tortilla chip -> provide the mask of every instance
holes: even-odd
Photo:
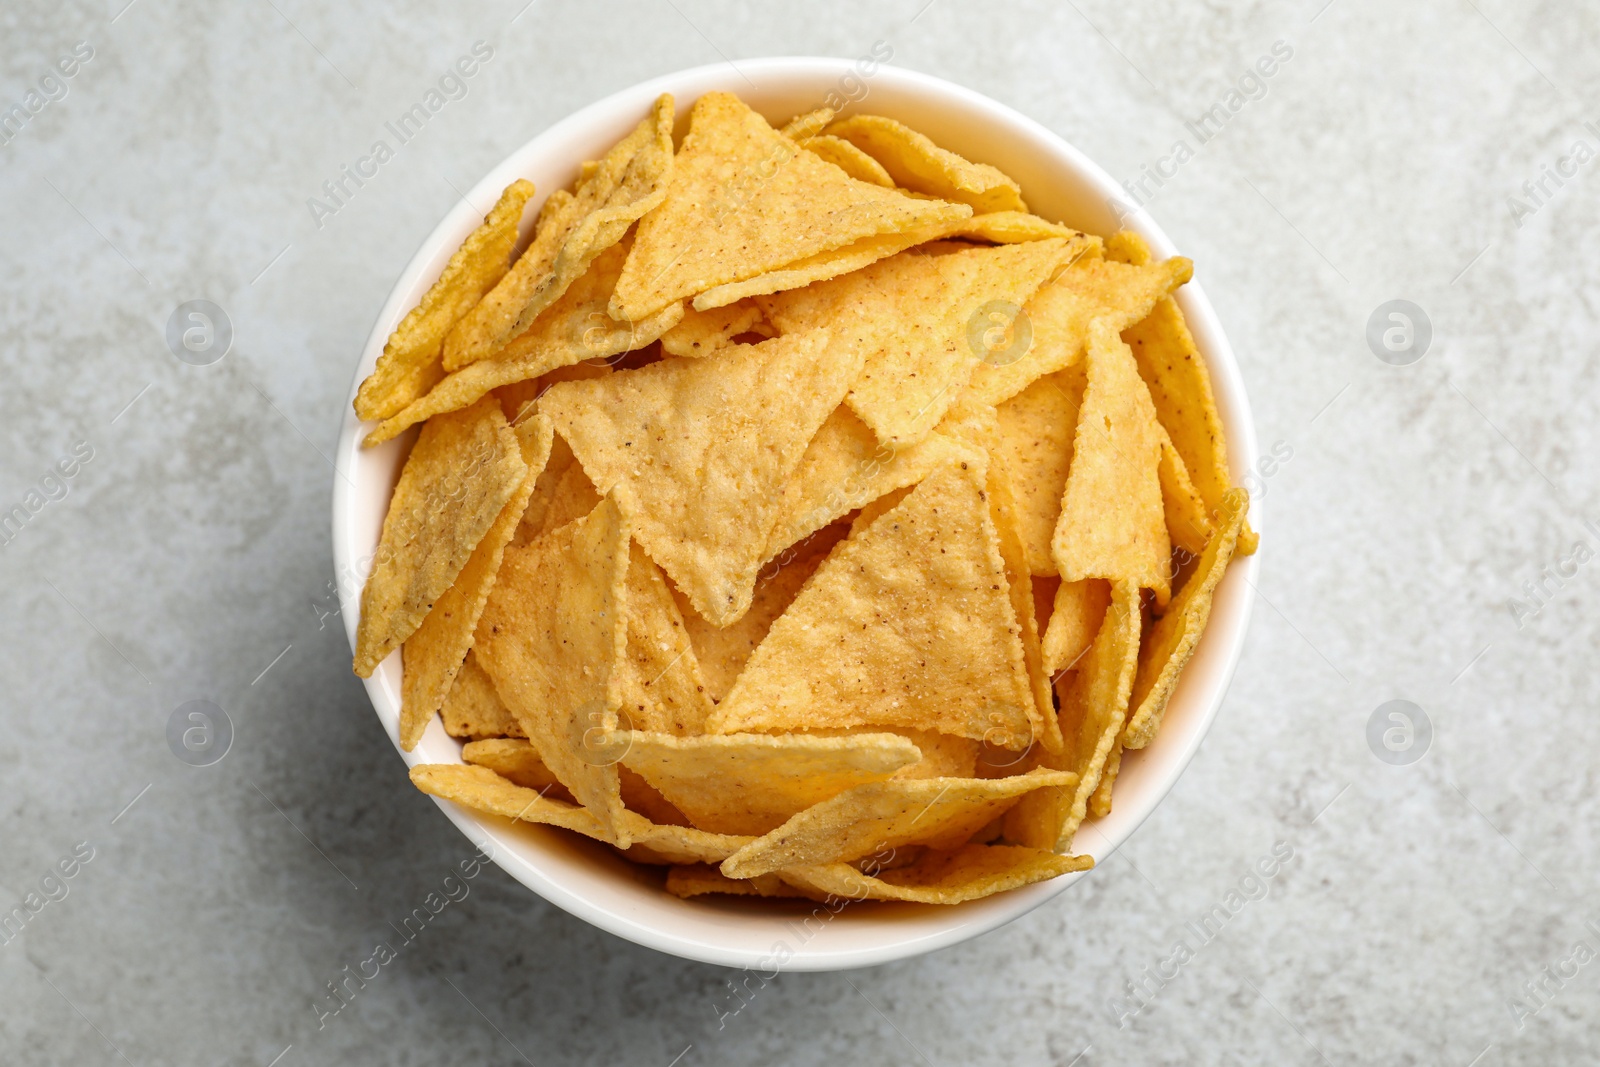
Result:
[[[1104,764],[1100,780],[1088,803],[1088,814],[1098,819],[1109,815],[1113,808],[1113,793],[1114,785],[1120,771],[1124,747],[1123,739],[1120,734]]]
[[[1232,484],[1227,462],[1226,439],[1207,368],[1175,300],[1169,297],[1158,301],[1147,316],[1124,327],[1124,339],[1132,349],[1141,377],[1145,380],[1158,415],[1211,517],[1222,513],[1223,497]],[[1246,522],[1239,537],[1238,554],[1253,554],[1259,539]]]
[[[751,332],[770,336],[772,331],[765,327],[761,310],[754,302],[738,302],[703,312],[689,309],[679,323],[661,336],[662,350],[672,356],[691,358],[709,354],[730,344],[735,336]]]
[[[851,520],[849,527],[849,536],[858,536],[878,518],[897,507],[911,491],[914,486],[906,486],[892,490],[884,495],[863,505]]]
[[[1061,751],[1062,743],[1051,694],[1049,674],[1045,671],[1035,616],[1032,583],[1021,533],[1018,507],[1004,459],[997,411],[991,406],[963,399],[953,406],[941,426],[950,434],[982,450],[989,458],[986,487],[992,522],[997,532],[1013,611],[1019,624],[1024,660],[1034,698],[1034,706],[1030,713],[1033,734],[1048,751]]]
[[[629,524],[616,503],[609,498],[589,516],[563,526],[523,548],[507,548],[499,577],[481,618],[474,645],[479,661],[544,761],[576,798],[598,818],[617,844],[628,845],[613,751],[606,743],[606,732],[617,728],[627,671],[621,666],[627,639],[626,593],[629,558]]]
[[[621,666],[624,673],[623,706],[634,729],[683,736],[700,733],[713,704],[701,674],[684,620],[659,568],[636,542],[631,547],[632,557],[628,567],[626,612],[628,633],[625,658]]]
[[[607,358],[648,345],[677,323],[684,313],[681,305],[671,305],[655,315],[637,322],[613,321],[605,309],[628,249],[625,242],[601,253],[591,264],[589,272],[572,285],[529,329],[515,338],[492,358],[475,362],[447,376],[427,394],[375,428],[363,442],[369,447],[395,436],[414,423],[467,406],[494,389],[541,376],[560,368],[596,358]]]
[[[1165,602],[1170,592],[1170,547],[1159,475],[1161,451],[1159,424],[1147,390],[1138,375],[1131,353],[1108,321],[1100,320],[1091,327],[1086,370],[1087,382],[1074,441],[1074,458],[1066,483],[1061,514],[1053,534],[1052,555],[1065,583],[1093,577],[1129,581],[1156,591],[1158,601]]]
[[[390,501],[371,571],[363,591],[354,667],[356,675],[367,678],[383,659],[416,631],[437,600],[448,590],[527,473],[516,439],[496,402],[490,398],[464,411],[430,421],[423,429],[403,469]]]
[[[449,736],[475,741],[496,738],[523,738],[525,734],[513,715],[500,699],[491,679],[478,663],[475,654],[469,649],[440,713]]]
[[[1060,515],[1062,500],[1073,455],[1073,444],[1086,382],[1081,363],[1065,370],[1042,376],[997,409],[1000,432],[1000,453],[1006,466],[1018,504],[1019,526],[1030,572],[1038,577],[1057,574],[1051,552],[1051,540]]]
[[[506,274],[524,207],[535,191],[533,183],[518,178],[505,189],[496,205],[452,256],[440,276],[390,336],[372,374],[363,381],[353,405],[362,420],[386,419],[428,392],[445,375],[439,351],[448,332]]]
[[[1081,241],[1086,254],[1091,254],[1090,249],[1098,249],[1100,240],[1058,223],[1052,223],[1035,215],[1018,211],[998,211],[992,213],[976,214],[950,230],[948,236],[981,240],[1003,244],[1057,238]]]
[[[486,767],[455,764],[421,764],[411,768],[410,779],[423,792],[453,801],[480,812],[526,822],[558,826],[627,849],[628,858],[652,857],[643,861],[673,863],[719,862],[746,844],[750,839],[709,833],[691,827],[656,824],[634,811],[620,810],[621,833],[614,833],[588,809],[545,796],[500,777]]]
[[[463,746],[461,755],[464,763],[485,767],[502,777],[521,787],[555,794],[555,799],[571,799],[565,788],[539,756],[537,750],[525,739],[498,738],[470,742]]]
[[[643,319],[674,303],[716,287],[762,275],[867,238],[952,222],[971,213],[962,205],[916,199],[855,180],[795,145],[732,94],[714,91],[699,98],[691,112],[690,129],[675,162],[665,201],[641,220],[635,245],[609,307],[615,319]]]
[[[1207,622],[1213,596],[1240,539],[1249,500],[1244,489],[1231,489],[1224,495],[1221,519],[1195,570],[1154,625],[1140,658],[1132,699],[1133,711],[1124,734],[1124,745],[1135,749],[1145,747],[1158,731],[1163,711],[1181,672],[1192,655]]]
[[[560,468],[548,479],[542,474],[524,514],[513,542],[520,547],[557,528],[592,512],[601,502],[600,496],[563,439],[556,434],[550,463],[545,474],[552,474],[550,468],[559,462]]]
[[[540,401],[600,491],[614,494],[634,525],[634,535],[703,617],[720,626],[734,622],[747,610],[785,485],[822,422],[837,405],[862,364],[860,351],[845,343],[834,343],[827,330],[772,339],[757,345],[735,345],[700,359],[670,359],[604,379],[556,385]]]
[[[403,751],[413,750],[436,712],[443,706],[473,640],[475,627],[498,574],[504,550],[515,532],[538,477],[549,457],[553,432],[548,419],[538,415],[515,430],[527,473],[458,575],[403,646],[402,702],[399,735]]]
[[[667,873],[665,887],[669,893],[685,899],[708,894],[717,894],[785,898],[805,898],[807,893],[784,882],[776,875],[768,875],[757,879],[739,880],[726,878],[714,867],[703,864],[672,866]]]
[[[1015,395],[1040,376],[1070,367],[1082,359],[1090,322],[1106,317],[1120,331],[1145,317],[1158,300],[1191,278],[1192,262],[1179,256],[1157,264],[1138,267],[1100,258],[1097,245],[1086,245],[1084,253],[1023,307],[1032,331],[1032,346],[1018,358],[1008,363],[985,363],[976,369],[969,387],[975,397],[996,405]]]
[[[496,354],[508,341],[529,329],[538,315],[557,301],[572,283],[587,272],[596,256],[617,244],[633,223],[663,200],[673,164],[674,105],[672,96],[664,93],[634,130],[608,152],[579,183],[574,194],[541,216],[534,240],[511,270],[444,341],[443,366],[451,372]]]
[[[915,778],[919,779],[956,777],[969,778],[975,776],[977,761],[982,747],[981,742],[928,730],[896,730],[916,745],[922,755],[919,760],[896,771],[893,777],[898,779]]]
[[[868,115],[858,115],[833,123],[825,132],[848,141],[878,161],[897,184],[911,190],[970,205],[976,213],[1003,211],[1027,212],[1018,184],[995,167],[971,162],[934,144],[929,138],[890,118]]]
[[[706,726],[711,733],[880,726],[930,729],[1022,749],[1031,741],[1034,701],[998,538],[986,498],[986,464],[976,455],[932,472],[901,504],[862,532],[837,546],[772,628]]]
[[[1088,651],[1101,627],[1111,596],[1111,583],[1101,579],[1087,579],[1073,582],[1059,581],[1055,590],[1049,623],[1041,640],[1045,669],[1053,676],[1064,670],[1074,669],[1082,655]]]
[[[804,141],[815,136],[833,120],[835,113],[831,107],[823,107],[796,116],[781,128],[781,133],[792,140]]]
[[[1065,852],[1087,811],[1088,800],[1098,785],[1105,764],[1125,725],[1137,660],[1142,620],[1138,588],[1128,581],[1113,585],[1112,600],[1095,641],[1077,669],[1057,683],[1061,701],[1060,718],[1067,749],[1061,755],[1039,752],[1039,765],[1072,772],[1076,779],[1073,786],[1043,790],[1030,795],[1005,815],[1005,837],[1013,843]]]
[[[1200,555],[1213,532],[1214,526],[1208,510],[1191,479],[1184,461],[1165,430],[1158,425],[1161,447],[1159,473],[1166,523],[1171,543],[1189,556]]]
[[[1105,253],[1107,258],[1137,266],[1144,266],[1151,261],[1152,255],[1146,242],[1135,231],[1121,230],[1105,240]]]
[[[847,406],[841,405],[828,417],[809,444],[796,470],[784,486],[779,515],[768,539],[766,554],[772,556],[855,509],[861,508],[898,488],[916,483],[930,471],[957,456],[963,449],[947,436],[934,433],[910,447],[895,452],[880,443],[874,433]]]
[[[846,862],[912,844],[925,844],[935,848],[952,849],[960,847],[975,833],[1031,792],[1048,788],[1069,790],[1078,782],[1074,774],[1036,768],[1026,774],[1000,779],[943,778],[895,779],[858,786],[799,812],[780,826],[749,843],[722,863],[721,872],[731,878],[749,878],[789,868]]]
[[[875,877],[844,863],[788,869],[775,876],[798,891],[833,900],[888,900],[950,905],[985,897],[1065,874],[1091,869],[1094,862],[1090,856],[1063,856],[1047,851],[1016,846],[968,844],[952,851],[929,850],[909,866],[880,871]]]
[[[765,637],[773,621],[786,610],[801,588],[847,531],[843,526],[834,525],[821,530],[776,554],[763,565],[758,575],[750,609],[735,622],[725,627],[718,627],[703,619],[681,595],[674,590],[708,693],[715,702],[724,699],[755,649]]]
[[[888,779],[896,771],[921,759],[919,749],[905,737],[884,733],[831,737],[750,734],[684,737],[634,731],[622,762],[639,774],[688,817],[693,825],[712,832],[753,835],[765,834],[799,812],[853,787]]]
[[[886,188],[895,188],[895,182],[880,163],[848,141],[832,135],[819,135],[798,141],[802,147],[824,160],[840,168],[853,179]]]

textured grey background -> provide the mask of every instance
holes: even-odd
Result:
[[[1495,0],[963,4],[952,0],[752,6],[694,0],[440,4],[8,2],[0,9],[0,100],[9,105],[80,39],[94,56],[0,154],[0,509],[19,502],[81,440],[94,457],[0,554],[0,909],[20,902],[79,841],[95,855],[0,953],[0,1062],[22,1064],[694,1064],[1580,1063],[1600,1041],[1596,764],[1594,562],[1548,585],[1548,605],[1520,624],[1508,604],[1596,520],[1597,162],[1585,165],[1518,226],[1507,200],[1582,139],[1597,149],[1600,19],[1591,5]],[[399,270],[458,194],[513,148],[577,107],[643,78],[680,67],[772,54],[861,55],[882,39],[902,64],[976,88],[1037,119],[1125,178],[1187,139],[1195,152],[1149,206],[1198,268],[1237,348],[1264,447],[1282,441],[1293,457],[1260,483],[1266,564],[1249,644],[1214,732],[1168,801],[1101,871],[1062,898],[995,934],[926,958],[853,974],[781,976],[733,1016],[728,972],[660,956],[589,929],[491,870],[321,1030],[313,1003],[467,854],[467,843],[407,780],[354,678],[331,592],[329,459],[356,354]],[[469,88],[319,230],[305,204],[478,39],[495,51]],[[1275,845],[1295,858],[1171,979],[1151,979],[1190,921],[1227,897]],[[163,736],[172,710],[194,698],[224,706],[237,734],[227,758],[205,769],[179,763]],[[224,306],[237,336],[215,366],[182,365],[162,341],[173,308],[198,297]],[[1363,339],[1369,314],[1393,297],[1416,301],[1432,320],[1432,348],[1411,367],[1380,363]],[[1365,738],[1371,712],[1394,697],[1422,705],[1434,728],[1430,751],[1408,767],[1380,763]],[[1280,39],[1293,58],[1204,146],[1184,128]]]

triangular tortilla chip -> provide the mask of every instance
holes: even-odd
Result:
[[[402,655],[403,670],[400,739],[402,749],[410,752],[421,738],[429,722],[445,701],[473,640],[474,631],[499,571],[504,551],[518,525],[532,491],[550,453],[553,431],[548,419],[538,415],[515,429],[526,470],[525,476],[448,590],[439,597],[419,628],[404,643]]]
[[[672,130],[674,122],[673,98],[665,93],[656,100],[649,115],[581,179],[574,193],[541,215],[534,240],[505,277],[444,340],[443,364],[449,372],[494,355],[513,338],[529,329],[539,314],[556,302],[574,281],[587,272],[594,257],[616,244],[635,221],[663,200],[673,162]]]
[[[613,493],[630,516],[636,537],[703,617],[721,626],[735,621],[748,607],[785,484],[823,420],[838,404],[861,367],[860,350],[825,330],[776,338],[757,345],[735,345],[698,359],[670,359],[594,381],[559,384],[547,392],[541,402],[601,493]]]
[[[614,750],[605,743],[606,732],[616,729],[627,673],[621,666],[627,639],[626,589],[629,558],[629,526],[617,504],[609,498],[589,516],[563,526],[523,548],[507,548],[496,584],[479,622],[474,646],[478,659],[545,762],[572,794],[626,845]]]
[[[1087,811],[1088,800],[1098,784],[1104,764],[1118,741],[1126,719],[1137,660],[1142,620],[1138,588],[1127,581],[1113,585],[1112,600],[1094,643],[1076,671],[1064,676],[1057,686],[1061,701],[1060,719],[1067,749],[1059,755],[1040,752],[1038,764],[1071,772],[1077,777],[1073,787],[1042,790],[1029,796],[1006,815],[1005,837],[1013,843],[1065,852]]]
[[[718,627],[702,618],[681,594],[674,590],[709,694],[714,701],[721,701],[730,690],[751,655],[765,637],[773,621],[786,610],[804,584],[847,531],[842,525],[827,527],[777,553],[762,566],[758,574],[750,609],[735,622],[725,627]]]
[[[880,726],[929,729],[1021,749],[1032,740],[1034,701],[1000,547],[986,497],[986,463],[976,454],[933,472],[897,507],[856,536],[838,545],[770,631],[706,726],[713,733]]]
[[[462,757],[465,762],[487,767],[517,785],[538,790],[553,798],[571,801],[570,795],[540,757],[536,749],[527,741],[501,738],[470,743],[462,747]],[[624,766],[618,765],[620,791],[625,807],[660,825],[688,826],[684,815],[642,778]]]
[[[942,778],[894,779],[858,786],[805,809],[723,861],[720,871],[730,878],[748,878],[789,868],[845,862],[911,844],[925,844],[935,848],[955,849],[1033,790],[1070,789],[1078,782],[1074,774],[1037,768],[1025,774],[1001,779]]]
[[[493,738],[523,738],[525,734],[513,715],[500,699],[492,680],[478,663],[475,654],[469,649],[441,711],[446,731],[450,736],[475,741]]]
[[[1189,474],[1185,463],[1164,428],[1160,428],[1161,454],[1159,474],[1167,526],[1172,545],[1193,557],[1201,553],[1212,534],[1214,525],[1208,510]]]
[[[960,446],[945,435],[933,433],[911,447],[895,451],[881,444],[874,433],[846,406],[842,405],[832,413],[813,437],[797,468],[784,487],[779,516],[768,539],[766,553],[770,557],[848,513],[883,497],[894,489],[911,485],[958,454]]]
[[[1101,258],[1096,245],[1085,245],[1085,253],[1034,296],[1023,309],[1032,331],[1032,345],[1018,358],[1009,362],[987,362],[976,368],[969,387],[975,397],[996,405],[1017,394],[1038,377],[1070,367],[1083,357],[1090,322],[1107,317],[1119,331],[1144,318],[1157,301],[1192,277],[1192,263],[1180,256],[1142,268]]]
[[[1088,803],[1088,814],[1098,819],[1110,814],[1113,807],[1113,789],[1120,770],[1124,747],[1120,734],[1103,766],[1100,780]]]
[[[806,140],[820,133],[834,118],[835,110],[829,107],[823,107],[795,116],[779,130],[785,136],[798,142]]]
[[[892,189],[896,183],[880,163],[848,141],[832,135],[817,135],[799,141],[802,147],[816,155],[821,159],[838,167],[853,179]]]
[[[642,319],[677,301],[718,286],[751,278],[866,238],[955,221],[971,213],[966,206],[916,199],[855,180],[794,144],[731,93],[711,92],[698,99],[691,113],[690,128],[675,162],[665,201],[641,220],[637,239],[610,306],[614,318]]]
[[[911,190],[970,205],[976,213],[999,211],[1027,212],[1018,184],[992,165],[973,163],[954,153],[939,147],[924,135],[892,119],[870,115],[858,115],[835,122],[825,132],[848,141],[878,161],[898,184]]]
[[[708,894],[714,894],[805,899],[809,894],[784,882],[776,874],[754,879],[728,879],[714,867],[702,864],[673,866],[666,874],[665,889],[673,895],[685,899]]]
[[[1075,669],[1081,656],[1087,652],[1100,629],[1111,595],[1111,583],[1101,579],[1086,579],[1079,581],[1059,581],[1055,591],[1048,625],[1043,633],[1042,647],[1045,669],[1053,677],[1063,670]]]
[[[1224,495],[1233,484],[1227,463],[1226,435],[1216,405],[1208,370],[1175,300],[1169,296],[1157,302],[1148,315],[1124,329],[1124,339],[1131,346],[1139,372],[1147,385],[1157,413],[1211,517],[1220,516]],[[1259,539],[1246,523],[1239,537],[1239,555],[1252,555]]]
[[[628,638],[623,668],[624,674],[623,707],[634,730],[662,732],[676,737],[700,733],[712,708],[711,696],[701,674],[684,620],[659,568],[635,541],[628,570],[627,616]]]
[[[1214,593],[1236,549],[1248,507],[1248,494],[1242,489],[1231,489],[1224,494],[1221,521],[1200,558],[1199,564],[1153,627],[1140,660],[1132,698],[1133,711],[1123,736],[1128,748],[1143,748],[1156,735],[1164,709],[1183,669],[1194,652],[1207,621]]]
[[[1130,581],[1156,591],[1158,601],[1165,603],[1170,591],[1171,552],[1159,475],[1161,451],[1160,429],[1152,403],[1129,350],[1108,321],[1100,320],[1091,327],[1086,370],[1087,382],[1074,441],[1073,461],[1066,483],[1061,514],[1052,537],[1052,554],[1064,582],[1095,578]]]
[[[369,577],[363,590],[354,667],[356,675],[367,678],[383,659],[416,631],[437,600],[448,590],[525,476],[526,468],[516,438],[498,405],[491,397],[468,409],[433,420],[423,427],[392,495]]]
[[[849,536],[858,536],[879,517],[897,507],[911,491],[914,486],[905,486],[891,491],[875,500],[863,505],[851,520],[849,528]]]
[[[644,778],[700,828],[719,833],[758,835],[768,832],[801,811],[856,786],[887,779],[898,770],[919,760],[920,752],[910,740],[894,734],[857,734],[840,737],[748,734],[683,737],[637,731],[631,734],[622,762]]]
[[[1053,238],[1071,239],[1080,242],[1085,256],[1098,255],[1101,240],[1058,223],[1052,223],[1038,216],[1019,211],[999,211],[994,213],[976,214],[948,231],[949,237],[975,239],[1002,244]]]
[[[1073,454],[1073,443],[1085,387],[1085,378],[1081,363],[1066,370],[1043,376],[997,408],[1001,452],[1017,498],[1020,529],[1031,573],[1040,577],[1058,573],[1051,553],[1051,539],[1060,515],[1062,499]]]
[[[390,336],[374,370],[362,384],[354,402],[356,414],[365,421],[386,419],[428,392],[445,374],[439,351],[448,332],[506,274],[524,207],[536,190],[531,182],[519,179],[506,188],[494,208],[452,256],[438,279]]]
[[[421,791],[485,813],[526,822],[557,826],[624,848],[628,856],[648,862],[676,863],[719,862],[749,842],[749,838],[715,834],[689,827],[657,824],[632,810],[620,809],[619,832],[607,827],[588,809],[541,795],[538,791],[518,786],[485,767],[456,764],[420,764],[411,768],[410,779]]]
[[[1036,707],[1030,714],[1034,736],[1050,751],[1060,751],[1062,744],[1051,693],[1049,676],[1045,669],[1034,610],[1032,581],[1021,534],[1018,507],[1000,441],[1001,433],[995,408],[965,399],[956,404],[941,424],[945,432],[982,450],[989,457],[986,487],[991,516],[1004,562],[1013,611],[1019,624],[1025,662]]]
[[[628,248],[624,242],[596,256],[587,273],[575,283],[526,331],[515,338],[492,358],[473,363],[447,376],[428,393],[376,427],[364,441],[368,447],[394,437],[414,423],[472,404],[490,391],[587,360],[612,357],[648,345],[677,323],[684,313],[681,305],[671,305],[655,315],[637,322],[613,321],[605,309]]]
[[[930,850],[908,866],[879,871],[875,876],[844,863],[788,869],[774,876],[800,893],[829,900],[888,900],[947,905],[982,898],[1073,872],[1091,869],[1095,863],[1091,856],[1063,856],[1047,851],[1018,846],[969,844],[953,851]],[[771,891],[761,895],[779,895]]]
[[[754,302],[740,302],[702,312],[689,309],[678,324],[660,337],[663,352],[673,356],[689,358],[707,355],[729,344],[735,336],[749,332],[756,332],[770,337],[774,331],[764,325],[762,310]]]

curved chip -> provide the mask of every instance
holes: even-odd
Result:
[[[951,905],[992,895],[1066,874],[1091,869],[1095,863],[1090,855],[1066,856],[1021,846],[968,844],[952,851],[929,850],[908,866],[879,871],[875,876],[843,863],[789,869],[742,884],[769,884],[761,880],[774,877],[801,893],[830,900],[886,900]],[[704,892],[723,891],[707,888]]]
[[[824,132],[845,139],[878,161],[897,184],[916,192],[970,205],[976,213],[1003,211],[1027,212],[1018,183],[993,166],[971,162],[953,152],[940,148],[931,139],[897,121],[882,116],[858,115],[833,123]]]

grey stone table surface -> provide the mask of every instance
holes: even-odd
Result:
[[[1600,801],[1596,795],[1597,415],[1600,17],[1593,5],[1482,0],[966,4],[952,0],[752,5],[696,0],[439,4],[10,0],[0,7],[0,107],[22,106],[0,136],[0,501],[30,515],[0,546],[0,909],[33,903],[0,946],[0,1062],[7,1064],[712,1064],[1581,1063],[1600,1045]],[[440,882],[468,845],[406,776],[354,676],[332,586],[329,461],[358,350],[401,267],[463,190],[525,140],[582,105],[658,72],[770,54],[861,55],[883,41],[897,64],[969,85],[1036,118],[1126,180],[1194,261],[1237,349],[1263,445],[1281,458],[1254,478],[1265,562],[1249,642],[1213,732],[1163,807],[1088,880],[1008,928],[920,959],[848,974],[785,974],[740,1002],[722,970],[656,954],[588,928],[491,868],[338,1015],[323,1013],[328,988]],[[307,203],[478,43],[491,53],[427,127],[335,212],[316,217]],[[224,707],[235,731],[227,757],[203,768],[176,760],[165,735],[172,712],[193,699]],[[206,367],[179,362],[163,337],[175,307],[202,298],[226,309],[232,350]],[[1400,298],[1421,310],[1377,323],[1397,352],[1366,337],[1375,311]]]

